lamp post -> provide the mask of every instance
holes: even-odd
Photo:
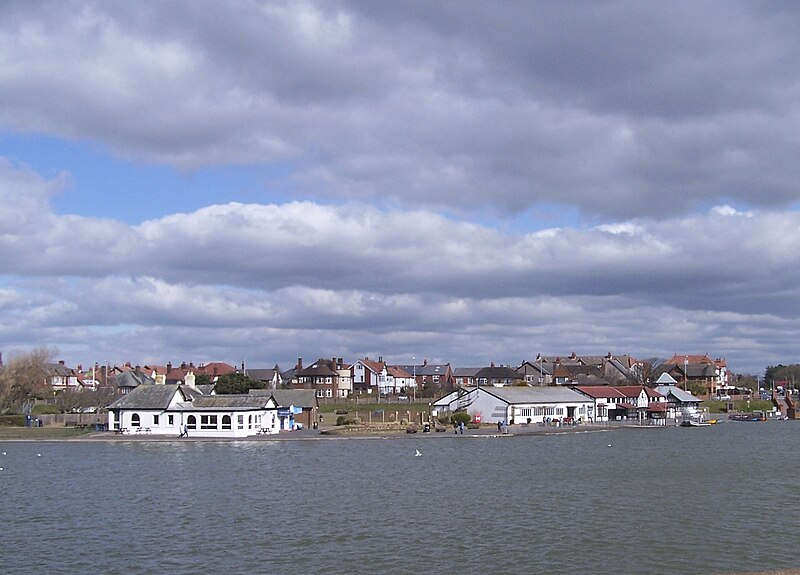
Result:
[[[685,356],[684,365],[684,391],[686,391],[688,386],[688,356]]]
[[[412,360],[413,378],[414,381],[412,389],[412,398],[415,403],[415,394],[417,385],[416,376],[416,360],[415,356],[412,356]]]

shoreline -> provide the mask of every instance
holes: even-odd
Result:
[[[68,428],[49,428],[60,430],[37,437],[24,437],[29,430],[21,427],[0,428],[0,443],[7,442],[174,442],[251,442],[288,441],[313,441],[363,439],[390,439],[413,438],[418,440],[479,438],[488,439],[505,439],[530,436],[544,436],[583,433],[597,433],[628,429],[665,429],[665,426],[605,425],[585,424],[580,426],[565,428],[540,427],[510,431],[506,433],[497,432],[494,427],[466,430],[462,435],[449,432],[426,432],[407,433],[405,429],[391,430],[378,430],[365,428],[349,428],[330,426],[323,429],[307,429],[270,435],[261,435],[236,438],[222,437],[182,437],[175,435],[117,435],[110,431],[93,431],[77,433]],[[14,430],[6,435],[4,430]],[[61,431],[64,435],[58,436]]]

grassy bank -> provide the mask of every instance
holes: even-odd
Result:
[[[72,427],[54,427],[29,428],[25,427],[0,427],[0,440],[33,439],[43,440],[50,439],[60,439],[77,438],[91,433],[91,429],[76,429]]]

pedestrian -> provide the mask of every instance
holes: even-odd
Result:
[[[498,431],[501,431],[502,426],[502,422],[500,421],[497,422],[497,427]]]
[[[183,436],[188,437],[188,425],[184,425],[184,429],[182,437]]]
[[[462,420],[459,425],[460,433],[463,434],[464,432],[464,424]]]

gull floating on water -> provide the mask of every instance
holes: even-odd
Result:
[[[415,450],[415,456],[418,457],[422,455],[420,451],[418,450],[419,449]]]

